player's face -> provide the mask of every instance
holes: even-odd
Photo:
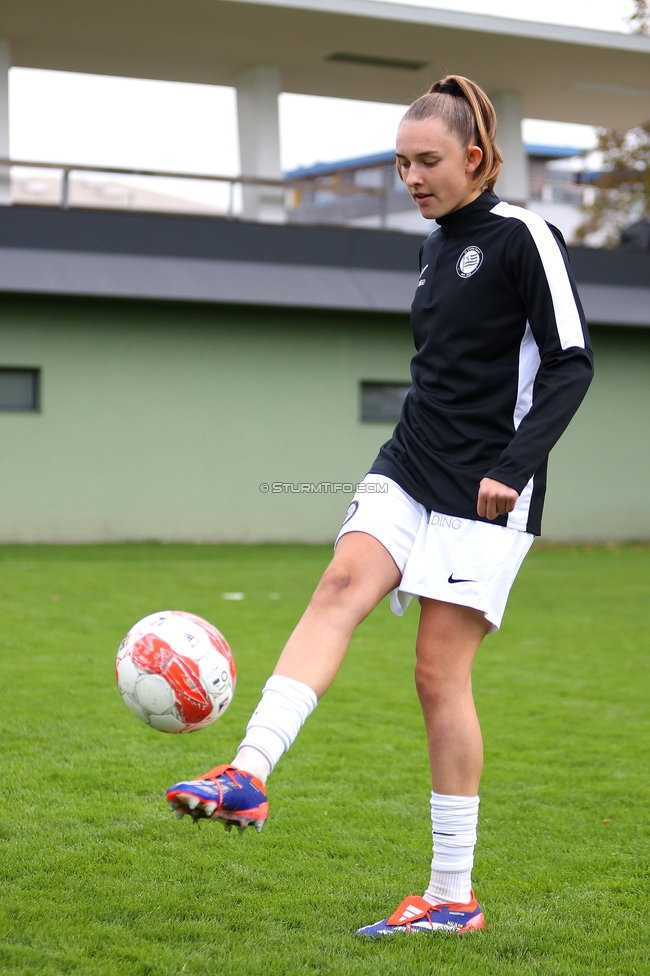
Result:
[[[400,124],[397,136],[396,154],[398,169],[402,178],[424,217],[433,219],[459,209],[478,197],[483,189],[473,184],[473,175],[482,158],[482,150],[477,146],[463,147],[440,118],[430,118],[419,121],[405,121]]]

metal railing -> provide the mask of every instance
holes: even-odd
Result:
[[[578,207],[593,200],[595,190],[594,186],[588,183],[577,183],[560,180],[555,181],[551,180],[545,182],[542,186],[531,192],[530,199],[550,203],[565,203]]]
[[[25,193],[19,202],[62,207],[126,209],[163,212],[196,212],[228,219],[265,220],[307,224],[360,225],[386,227],[394,214],[389,226],[400,227],[400,222],[416,216],[415,207],[406,188],[397,176],[394,165],[378,161],[348,165],[318,166],[317,172],[280,179],[162,170],[0,158],[0,170],[7,174],[13,169],[57,173],[57,183],[50,181],[48,200],[27,199]],[[547,176],[543,184],[531,186],[531,199],[579,206],[593,197],[594,189],[587,184],[571,182],[564,176],[555,181]],[[222,203],[183,196],[182,187],[176,195],[170,192],[169,183],[162,193],[152,192],[152,186],[135,186],[126,182],[135,178],[148,180],[185,181],[228,187]],[[101,190],[139,193],[138,203],[117,201],[115,192],[100,199]],[[92,183],[80,184],[77,179],[85,175],[124,179],[108,187],[100,182]],[[22,176],[25,185],[34,177]]]
[[[362,186],[329,179],[325,185],[321,175],[317,178],[301,177],[290,179],[272,179],[240,175],[234,176],[141,168],[133,168],[25,160],[0,158],[0,168],[5,170],[15,168],[50,171],[60,174],[61,184],[59,206],[65,210],[71,207],[71,175],[76,174],[94,174],[107,176],[151,178],[191,181],[198,183],[214,183],[229,186],[226,215],[232,219],[236,216],[235,193],[236,187],[275,190],[280,194],[292,190],[298,193],[326,191],[338,197],[344,197],[362,194],[367,197],[385,197],[388,191],[382,186]],[[340,170],[332,167],[331,172],[322,175],[336,175]],[[292,202],[287,200],[288,207],[292,208]],[[365,170],[372,167],[358,167]]]

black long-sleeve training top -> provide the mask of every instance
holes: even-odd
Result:
[[[420,253],[420,272],[411,313],[416,353],[411,364],[412,384],[391,440],[384,444],[370,471],[387,475],[430,511],[481,521],[476,509],[480,479],[489,476],[520,493],[514,511],[491,522],[540,535],[548,454],[569,423],[588,389],[593,373],[592,351],[582,309],[574,284],[562,235],[535,213],[502,202],[487,190],[472,203],[437,220],[439,227],[425,240]]]

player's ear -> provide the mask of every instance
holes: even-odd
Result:
[[[470,174],[474,173],[480,165],[484,155],[482,149],[476,145],[468,146],[466,158],[466,172]]]

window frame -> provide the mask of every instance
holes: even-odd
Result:
[[[359,419],[361,423],[396,424],[400,418],[402,406],[405,398],[412,387],[412,381],[386,380],[368,380],[359,380]],[[366,412],[366,406],[364,398],[364,393],[369,392],[368,388],[373,388],[376,390],[380,388],[385,388],[405,390],[400,406],[398,415],[392,417],[383,417],[376,414],[368,416]]]
[[[31,374],[33,378],[33,391],[32,406],[7,406],[3,405],[0,397],[0,414],[33,414],[42,412],[41,394],[42,384],[42,368],[37,366],[30,366],[6,365],[0,365],[0,381],[3,373],[24,373]]]

